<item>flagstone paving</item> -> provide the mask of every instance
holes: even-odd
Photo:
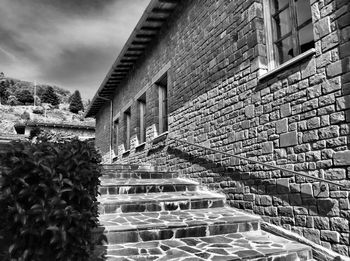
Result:
[[[260,231],[228,234],[218,236],[200,237],[195,237],[186,238],[124,244],[114,245],[110,246],[108,252],[108,260],[188,260],[212,260],[216,261],[223,260],[281,260],[309,260],[311,257],[310,249],[304,245]]]
[[[110,229],[116,227],[123,227],[127,226],[139,229],[146,225],[153,227],[161,227],[165,228],[177,226],[185,226],[207,224],[221,224],[260,221],[260,218],[254,215],[250,215],[228,207],[224,207],[222,208],[214,208],[204,212],[202,209],[198,209],[190,211],[167,211],[153,212],[131,213],[109,214],[101,216],[100,223],[104,226]]]
[[[101,226],[98,231],[105,234],[108,240],[106,256],[108,261],[177,260],[182,261],[208,260],[219,261],[224,260],[287,261],[303,261],[312,260],[311,249],[307,246],[265,232],[260,229],[261,217],[243,212],[237,209],[225,206],[225,195],[201,189],[197,182],[181,178],[174,172],[167,172],[151,166],[123,165],[105,165],[100,189],[101,195],[99,199],[100,222]]]
[[[110,194],[108,195],[119,194],[126,194],[149,193],[174,192],[179,191],[195,191],[198,187],[198,183],[187,179],[176,178],[162,179],[144,179],[136,178],[122,179],[116,180],[116,178],[106,178],[102,180],[100,190],[101,195]]]
[[[140,212],[159,211],[176,210],[183,210],[190,209],[207,208],[220,207],[224,206],[225,196],[216,193],[205,191],[195,191],[191,192],[188,191],[184,192],[158,193],[121,194],[101,196],[99,209],[102,214],[113,213]]]

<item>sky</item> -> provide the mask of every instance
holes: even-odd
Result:
[[[79,90],[83,98],[91,100],[137,23],[150,0],[0,0],[0,72],[4,72],[5,76],[27,81],[35,81],[39,84],[52,84],[72,91]]]

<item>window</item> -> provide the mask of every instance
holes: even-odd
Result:
[[[146,123],[145,119],[146,109],[146,98],[145,94],[140,98],[138,99],[138,103],[139,119],[139,123],[138,121],[139,127],[139,131],[138,135],[139,141],[140,144],[145,142],[146,140]]]
[[[159,105],[158,103],[159,108],[158,112],[159,118],[158,130],[158,134],[160,134],[167,131],[168,129],[168,110],[167,105],[168,101],[167,92],[167,82],[168,78],[166,73],[156,84],[158,85],[158,97]]]
[[[267,45],[268,51],[269,69],[273,69],[300,54],[310,49],[314,48],[313,30],[311,12],[310,0],[264,0],[265,14],[266,19],[265,19],[267,34]]]
[[[119,136],[119,121],[118,119],[114,121],[113,128],[113,147],[115,155],[118,155]]]
[[[128,110],[124,112],[124,146],[126,151],[130,149],[130,145],[131,127],[131,116],[130,107]]]

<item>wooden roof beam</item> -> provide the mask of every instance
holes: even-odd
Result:
[[[159,0],[160,3],[166,3],[173,4],[177,4],[178,2],[178,0]]]
[[[114,68],[116,69],[120,69],[118,68],[124,69],[129,68],[129,69],[134,65],[130,64],[125,65],[121,64],[116,67]]]
[[[139,30],[145,31],[149,31],[154,32],[158,31],[161,27],[162,26],[144,26]]]
[[[113,72],[110,76],[110,78],[120,78],[124,77],[126,73],[122,73],[118,72],[117,74],[117,72]]]
[[[156,8],[155,8],[152,10],[152,13],[161,14],[168,14],[172,13],[173,9]]]
[[[127,52],[128,51],[144,51],[146,47],[144,46],[140,47],[132,47],[128,48]]]
[[[111,75],[111,77],[116,77],[121,76],[119,77],[124,76],[126,75],[126,72],[116,72],[114,71]]]
[[[153,38],[155,34],[138,34],[137,33],[136,38],[141,39],[139,38],[144,39],[152,39]]]
[[[126,62],[134,61],[138,59],[138,56],[137,58],[135,57],[124,57],[124,58],[120,60],[122,61],[128,61]]]
[[[145,20],[148,22],[155,22],[162,23],[167,19],[165,18],[158,18],[154,17],[150,17]]]
[[[117,84],[121,82],[121,80],[116,80],[118,81],[109,81],[105,84],[108,85],[112,85]]]
[[[140,57],[140,54],[133,54],[127,53],[123,56],[126,57]]]
[[[133,66],[134,64],[135,63],[128,61],[130,60],[121,60],[120,63],[124,65],[128,65]],[[115,66],[114,68],[116,68]]]
[[[132,42],[132,46],[133,45],[143,46],[146,47],[146,44],[150,41],[144,41],[135,40]]]

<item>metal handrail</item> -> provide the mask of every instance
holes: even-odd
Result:
[[[340,184],[336,182],[317,177],[310,176],[310,175],[292,170],[290,170],[277,166],[266,163],[261,162],[241,156],[236,155],[229,153],[221,151],[193,143],[168,136],[168,139],[187,144],[196,147],[201,148],[205,150],[209,150],[218,153],[228,156],[233,157],[251,162],[267,167],[277,170],[288,172],[293,174],[322,182],[334,185],[347,189],[349,189],[349,187],[345,184]]]

